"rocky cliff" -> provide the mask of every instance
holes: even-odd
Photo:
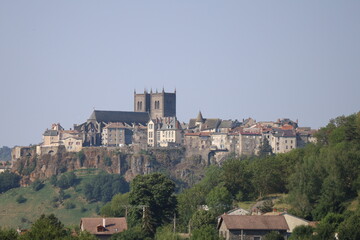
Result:
[[[167,174],[182,187],[186,187],[195,183],[203,176],[204,170],[208,163],[202,157],[197,155],[186,157],[185,149],[181,148],[167,149],[151,149],[147,151],[143,151],[135,152],[128,148],[118,149],[113,149],[102,147],[91,147],[85,148],[80,152],[76,153],[67,152],[64,148],[59,148],[55,154],[45,154],[40,156],[36,155],[35,147],[31,149],[24,156],[14,161],[12,170],[22,176],[21,184],[26,186],[37,179],[47,179],[53,175],[57,175],[67,171],[72,171],[80,169],[100,169],[113,174],[119,174],[124,175],[125,179],[129,181],[139,174],[146,174],[154,172],[162,172]]]

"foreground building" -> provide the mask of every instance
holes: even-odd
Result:
[[[250,216],[246,215],[221,215],[220,219],[217,227],[219,231],[219,235],[228,240],[261,240],[267,234],[273,231],[279,232],[287,240],[287,232],[289,229],[288,225],[284,216],[275,216],[253,215]]]
[[[81,218],[80,225],[80,230],[82,231],[86,231],[94,235],[99,239],[103,240],[107,240],[111,238],[112,235],[126,230],[128,229],[126,220],[125,216],[120,218]]]

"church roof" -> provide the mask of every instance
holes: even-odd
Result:
[[[122,122],[130,124],[135,123],[139,123],[145,125],[146,125],[149,120],[149,114],[146,112],[136,112],[116,111],[108,111],[94,110],[90,117],[89,117],[88,121],[105,122],[105,123],[116,122]]]
[[[196,119],[196,122],[204,122],[204,119],[200,110]]]

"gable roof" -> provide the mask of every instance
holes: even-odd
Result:
[[[81,218],[81,220],[80,224],[81,230],[85,230],[92,234],[99,235],[110,235],[127,230],[127,225],[126,218],[122,217],[122,218]],[[98,232],[97,229],[98,226],[103,226],[103,220],[105,219],[105,228],[103,232]]]
[[[229,230],[241,230],[239,229],[248,230],[288,230],[289,228],[284,216],[274,216],[254,215],[250,216],[246,215],[222,215],[220,220],[220,224],[223,222]]]
[[[105,123],[114,122],[123,122],[129,124],[135,123],[139,123],[145,125],[146,125],[150,118],[149,119],[149,114],[146,112],[137,112],[117,111],[108,111],[94,110],[90,117],[89,117],[88,121],[105,122]]]

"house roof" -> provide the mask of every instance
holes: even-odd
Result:
[[[105,122],[105,123],[114,122],[122,122],[130,124],[135,123],[140,123],[144,125],[146,125],[149,120],[149,114],[146,112],[136,112],[116,111],[106,111],[94,110],[90,117],[89,117],[88,121]]]
[[[273,135],[276,137],[296,137],[296,134],[294,130],[285,130],[278,128],[273,128]]]
[[[46,130],[43,135],[46,136],[57,136],[58,135],[58,131],[56,130]]]
[[[274,216],[252,215],[250,216],[246,215],[221,215],[220,225],[223,221],[229,230],[238,230],[242,229],[247,230],[288,230],[289,228],[284,216]]]
[[[219,128],[232,128],[234,124],[235,123],[231,120],[222,120],[219,126]]]
[[[92,234],[99,235],[110,235],[127,230],[127,225],[126,218],[122,217],[122,218],[81,218],[80,226],[82,230],[85,230]],[[105,219],[105,231],[101,232],[97,231],[98,226],[103,226],[103,220]]]

